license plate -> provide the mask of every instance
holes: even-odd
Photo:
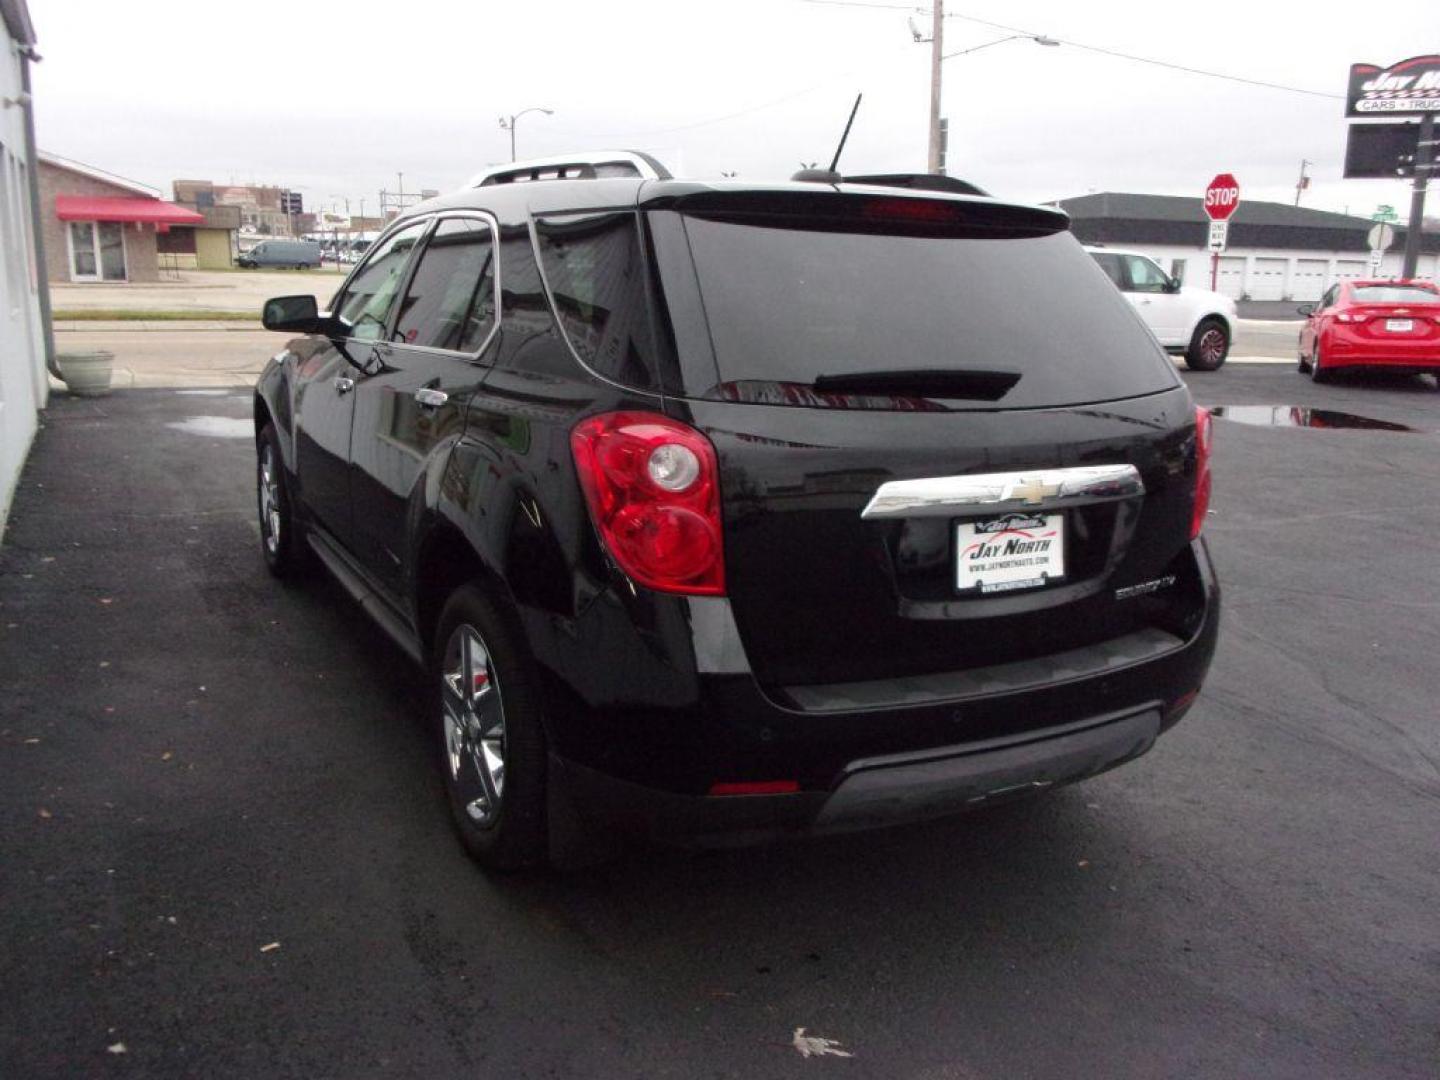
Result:
[[[957,590],[984,594],[1040,587],[1064,576],[1064,517],[1061,513],[1048,515],[1012,513],[979,520],[961,522],[957,526]]]
[[[1385,323],[1385,329],[1390,332],[1411,332],[1413,329],[1413,320],[1409,319],[1387,319]]]

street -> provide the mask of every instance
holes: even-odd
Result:
[[[1440,527],[1436,392],[1425,378],[1320,386],[1277,364],[1234,366],[1188,379],[1201,404],[1317,406],[1418,428],[1415,432],[1280,429],[1218,420],[1210,543],[1226,595],[1219,653],[1197,708],[1141,761],[1050,796],[922,827],[717,853],[645,852],[586,873],[489,877],[470,863],[451,833],[419,674],[332,582],[282,588],[266,575],[256,545],[249,391],[135,390],[92,401],[55,396],[21,482],[0,558],[0,819],[7,837],[0,898],[10,918],[0,945],[0,1076],[706,1076],[1043,1077],[1434,1077],[1440,1045],[1440,934],[1434,657],[1440,649],[1433,539]],[[258,358],[277,348],[278,334],[161,332],[113,338],[138,356]],[[803,1060],[795,1042],[799,1029],[854,1056]]]

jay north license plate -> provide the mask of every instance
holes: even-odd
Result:
[[[1064,514],[1040,515],[1009,513],[988,519],[962,522],[957,525],[957,591],[991,593],[1039,587],[1064,576]]]

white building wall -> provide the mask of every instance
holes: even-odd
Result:
[[[1318,299],[1323,290],[1340,279],[1369,276],[1368,254],[1364,252],[1332,252],[1289,249],[1261,249],[1230,246],[1222,256],[1222,272],[1218,277],[1219,291],[1238,298],[1243,295],[1253,299],[1279,299],[1299,303]],[[1165,269],[1172,272],[1172,263],[1184,263],[1184,279],[1187,285],[1210,289],[1211,277],[1211,257],[1207,250],[1175,246],[1113,243],[1107,246],[1144,253],[1154,259]],[[1440,281],[1440,256],[1422,253],[1417,269],[1417,277]],[[1397,247],[1388,252],[1382,261],[1379,277],[1397,277],[1402,269],[1403,250]],[[1323,264],[1323,273],[1316,273],[1317,263]]]
[[[0,530],[4,525],[18,478],[37,426],[38,412],[47,403],[48,389],[38,295],[39,282],[30,209],[28,164],[25,154],[25,109],[17,104],[0,108]],[[0,99],[16,100],[22,92],[21,58],[0,21]]]

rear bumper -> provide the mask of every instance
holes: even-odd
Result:
[[[561,849],[591,851],[603,837],[714,845],[805,833],[848,831],[947,815],[1012,795],[1039,791],[1094,775],[1139,756],[1183,716],[1209,668],[1219,625],[1219,591],[1202,542],[1194,546],[1203,581],[1204,611],[1192,635],[1163,649],[1119,651],[1083,670],[1062,656],[1020,666],[981,680],[912,680],[902,700],[881,703],[828,692],[808,710],[778,705],[746,675],[702,678],[699,701],[662,710],[631,708],[618,718],[609,710],[590,710],[570,718],[607,744],[605,753],[595,753],[593,738],[577,738],[573,726],[552,733],[551,792],[552,837]],[[711,782],[796,781],[800,790],[784,795],[707,795]]]
[[[939,818],[1085,779],[1141,756],[1152,747],[1162,728],[1162,712],[1159,704],[1138,711],[1091,718],[1063,729],[1035,732],[1024,738],[944,747],[923,753],[855,761],[828,792],[722,797],[684,796],[638,785],[554,758],[551,764],[551,824],[560,863],[582,861],[604,850],[605,841],[638,840],[696,846],[730,846],[791,836],[847,832]]]
[[[1369,367],[1420,372],[1433,372],[1440,369],[1440,342],[1428,341],[1409,343],[1401,341],[1391,342],[1352,338],[1347,335],[1332,334],[1321,342],[1324,367],[1332,369]]]

